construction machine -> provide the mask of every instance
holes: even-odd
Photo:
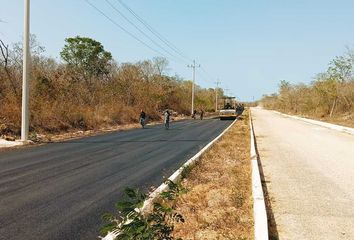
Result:
[[[219,115],[220,120],[232,120],[236,119],[237,115],[236,109],[237,105],[236,98],[234,97],[224,97],[220,99],[219,99],[218,103]]]

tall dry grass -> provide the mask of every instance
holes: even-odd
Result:
[[[199,240],[222,240],[253,239],[253,207],[251,183],[251,170],[249,150],[250,144],[248,115],[246,112],[243,119],[238,121],[223,137],[214,147],[203,156],[183,181],[182,185],[189,191],[177,200],[177,206],[176,211],[180,213],[185,219],[185,224],[176,224],[174,234],[176,238]]]

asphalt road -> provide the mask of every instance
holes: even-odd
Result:
[[[127,187],[138,187],[146,190],[150,187],[160,185],[163,180],[163,176],[167,177],[180,167],[183,163],[224,130],[232,121],[209,120],[172,122],[170,131],[163,129],[161,125],[149,126],[145,129],[138,129],[107,134],[59,143],[54,143],[36,147],[0,153],[0,239],[8,240],[27,239],[73,240],[86,239],[97,239],[99,229],[102,223],[100,216],[104,213],[113,211],[114,205],[122,196],[123,190]]]
[[[280,240],[296,240],[300,239],[313,240],[324,239],[329,240],[354,239],[354,136],[314,125],[280,115],[273,112],[254,108],[252,112],[256,137],[266,183],[271,200],[274,217],[276,222]]]

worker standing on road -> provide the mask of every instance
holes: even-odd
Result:
[[[244,105],[242,104],[238,104],[236,108],[236,111],[237,117],[241,115],[242,115],[242,114],[244,110]]]
[[[164,125],[166,130],[170,129],[169,128],[170,118],[170,113],[168,109],[167,108],[164,112]]]
[[[200,120],[203,120],[204,114],[203,108],[200,113]]]
[[[193,119],[196,119],[196,116],[197,112],[198,111],[194,110],[192,116]]]
[[[145,126],[146,113],[142,110],[141,109],[139,120],[140,125],[141,123],[142,128],[146,127]]]

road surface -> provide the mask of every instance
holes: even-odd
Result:
[[[10,240],[36,239],[65,240],[96,239],[101,223],[101,215],[106,212],[112,212],[116,202],[122,195],[123,190],[127,187],[137,187],[145,189],[160,185],[163,180],[163,176],[167,177],[180,167],[187,160],[225,129],[232,122],[211,119],[202,121],[184,121],[172,123],[170,131],[163,129],[161,125],[155,126],[149,126],[145,129],[138,129],[107,134],[59,143],[53,143],[42,146],[0,153],[0,240]]]
[[[271,199],[273,212],[280,240],[296,240],[301,239],[312,240],[324,239],[329,240],[354,239],[354,136],[314,125],[290,118],[285,117],[273,112],[260,109],[252,108],[252,114],[257,142],[268,191]]]

